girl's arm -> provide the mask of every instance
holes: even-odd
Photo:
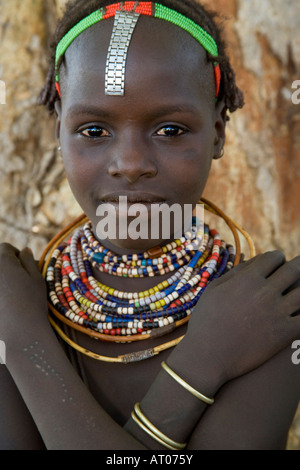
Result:
[[[2,418],[0,428],[0,447],[15,448],[14,436],[20,441],[26,427],[29,434],[33,432],[32,442],[28,437],[28,446],[32,445],[38,449],[43,443],[47,449],[116,449],[139,449],[144,447],[113,421],[98,404],[74,370],[57,340],[47,320],[47,300],[46,287],[32,256],[26,249],[21,252],[4,243],[0,248],[0,263],[1,267],[0,280],[0,339],[6,343],[6,367],[18,390],[14,389],[12,382],[3,370],[0,377],[1,396],[5,399],[6,392],[12,395],[2,405],[5,409],[7,423],[18,423],[20,429],[16,428],[16,435],[8,424],[3,430],[4,424]],[[30,412],[38,431],[36,432],[29,416]],[[29,414],[21,402],[20,395],[25,403]],[[38,432],[43,440],[39,441]]]
[[[6,366],[12,380],[4,372],[0,375],[2,396],[10,392],[10,397],[6,404],[6,422],[18,423],[17,427],[8,430],[3,421],[0,427],[0,446],[14,448],[26,431],[33,434],[24,445],[29,447],[39,448],[44,445],[48,449],[97,449],[114,450],[123,449],[132,450],[156,448],[156,443],[151,440],[149,444],[143,440],[145,436],[129,432],[121,427],[104,411],[85,386],[71,365],[52,331],[47,319],[47,297],[44,282],[30,253],[26,249],[21,252],[4,243],[0,248],[0,258],[2,270],[0,274],[0,324],[1,338],[6,344]],[[160,374],[162,379],[154,382],[153,389],[155,401],[159,401],[161,387],[165,396],[173,394],[173,381],[167,376]],[[191,422],[186,414],[182,423],[183,433],[190,433],[191,427],[195,426],[205,408],[199,405],[197,400],[197,418]],[[182,391],[178,386],[178,393],[170,409],[170,414],[175,404],[181,401]],[[194,399],[188,396],[186,401],[187,409],[194,410]],[[212,383],[210,391],[214,394],[219,386]],[[204,375],[210,376],[207,370]],[[21,402],[21,396],[26,406]],[[16,387],[13,387],[12,379]],[[31,421],[30,414],[35,425]]]
[[[157,448],[155,441],[145,439],[144,433],[139,433],[139,428],[131,433],[119,426],[101,407],[88,390],[71,365],[55,336],[47,320],[47,307],[45,286],[31,254],[25,250],[19,252],[9,245],[1,245],[0,254],[2,268],[0,304],[0,326],[1,336],[7,345],[7,369],[17,388],[13,388],[12,382],[3,372],[1,384],[2,393],[12,393],[6,404],[7,422],[16,423],[19,419],[19,426],[12,430],[10,442],[6,442],[10,437],[5,435],[4,422],[0,429],[0,445],[9,448],[16,445],[16,439],[21,442],[24,432],[32,433],[32,439],[28,437],[28,447],[39,448],[44,444],[47,449],[95,449],[116,450],[120,449],[135,450],[148,448],[153,449]],[[159,374],[148,395],[150,403],[154,395],[154,403],[158,403],[162,393],[164,397],[175,397],[166,406],[183,435],[190,434],[206,407],[189,395],[185,397],[185,391],[179,387],[174,395],[174,380],[165,374]],[[202,384],[207,393],[214,394],[220,385],[215,383],[215,376],[209,372],[210,366],[203,363],[203,376],[209,378]],[[181,416],[176,411],[183,396],[186,404],[185,413]],[[179,350],[173,353],[175,362],[181,354]],[[33,425],[28,415],[31,415],[37,429]],[[21,403],[21,396],[28,410]],[[195,404],[197,412],[194,417]]]
[[[144,448],[133,437],[116,424],[112,418],[101,408],[72,367],[50,328],[43,328],[38,327],[22,331],[14,341],[7,342],[7,367],[32,417],[45,445],[48,450],[92,450],[103,449],[108,450],[129,449],[133,450]],[[22,422],[23,428],[27,424]]]
[[[6,245],[1,248],[1,266],[5,268],[2,272],[1,287],[0,330],[7,345],[7,367],[27,406],[48,449],[120,449],[161,448],[130,419],[125,430],[118,426],[98,404],[72,368],[49,326],[46,316],[47,309],[45,287],[31,255],[25,251],[20,253]],[[283,305],[278,288],[278,278],[266,286],[266,270],[270,274],[283,263],[282,256],[268,254],[254,263],[247,264],[223,280],[215,281],[215,289],[207,289],[199,310],[193,316],[185,339],[177,346],[168,359],[169,366],[196,388],[207,396],[214,396],[223,384],[256,368],[283,348],[288,341],[300,334],[300,323],[298,318],[293,318],[293,324],[288,320],[289,316],[283,313]],[[164,433],[176,441],[185,442],[189,438],[207,406],[179,385],[162,370],[140,405],[148,418]],[[289,267],[289,282],[299,274],[293,263]],[[243,288],[237,289],[237,283],[230,282],[238,271]],[[254,288],[259,290],[252,303],[241,301],[255,293]],[[291,308],[292,304],[299,301],[294,294],[288,300]],[[219,315],[216,307],[222,305],[225,315]],[[14,286],[23,286],[17,296]],[[263,317],[258,309],[257,301],[262,308]],[[273,322],[273,334],[269,334],[270,326]],[[258,349],[251,348],[255,340]],[[33,299],[32,284],[36,287]],[[8,310],[11,315],[4,315]]]
[[[214,406],[208,409],[195,429],[189,443],[189,449],[230,450],[285,450],[287,438],[300,398],[300,366],[292,363],[292,349],[289,347],[271,359],[254,371],[228,383],[217,394]]]
[[[189,443],[189,448],[212,449],[265,449],[272,450],[285,449],[289,430],[300,400],[300,366],[298,362],[299,352],[295,350],[294,345],[290,344],[287,348],[272,358],[254,371],[228,383],[221,389],[216,398],[216,403],[214,407],[207,410],[204,416],[197,426]],[[300,279],[289,290],[300,288]],[[296,345],[299,349],[298,340]]]
[[[45,450],[45,446],[26,405],[10,375],[6,367],[2,364],[0,367],[0,428],[0,450]]]
[[[287,263],[281,253],[275,252],[258,256],[249,262],[239,266],[229,274],[211,284],[193,313],[185,338],[176,348],[167,361],[176,373],[196,389],[208,396],[213,396],[215,387],[215,404],[207,407],[203,416],[203,403],[191,402],[193,398],[182,388],[182,400],[178,399],[179,387],[173,380],[173,386],[169,383],[168,394],[164,394],[164,383],[159,390],[159,380],[163,380],[161,372],[155,385],[142,402],[144,413],[157,428],[177,441],[187,441],[190,448],[241,448],[282,448],[300,397],[300,373],[292,361],[292,341],[300,337],[300,256]],[[202,416],[197,427],[188,432],[187,423],[193,424],[197,416]],[[127,424],[133,432],[137,432],[132,421]],[[270,432],[273,425],[277,428]],[[154,399],[160,395],[160,401]]]

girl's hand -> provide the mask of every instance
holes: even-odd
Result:
[[[236,267],[229,273],[211,283],[201,298],[189,323],[185,344],[190,344],[194,351],[193,362],[197,356],[197,344],[202,354],[204,344],[210,345],[208,355],[212,365],[217,368],[223,383],[249,372],[262,364],[289,345],[292,341],[300,337],[300,256],[286,263],[283,253],[275,251],[259,255],[251,260]]]
[[[0,244],[0,264],[1,268],[0,275],[0,340],[8,341],[13,337],[19,335],[29,327],[33,329],[40,324],[48,324],[47,317],[48,308],[47,305],[47,294],[46,285],[30,250],[26,248],[20,251],[6,243]]]

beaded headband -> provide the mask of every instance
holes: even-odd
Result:
[[[95,24],[103,20],[115,17],[114,27],[110,43],[107,59],[105,77],[105,90],[106,94],[111,94],[124,95],[125,68],[126,58],[130,40],[138,19],[142,15],[160,19],[170,22],[186,31],[199,42],[206,51],[212,56],[218,57],[218,48],[216,43],[212,37],[200,26],[190,19],[178,12],[174,10],[157,3],[132,1],[123,1],[99,9],[83,19],[77,24],[62,38],[57,47],[55,61],[55,75],[57,92],[61,97],[59,81],[59,69],[61,60],[66,51],[73,41],[84,31]],[[214,69],[216,88],[216,97],[218,98],[220,89],[221,73],[219,64],[215,61]]]

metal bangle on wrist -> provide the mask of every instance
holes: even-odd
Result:
[[[163,361],[161,364],[162,368],[178,383],[189,392],[197,398],[203,402],[209,405],[215,404],[214,403],[214,399],[212,398],[207,397],[195,389],[186,382],[178,375]]]
[[[168,449],[173,450],[182,450],[186,447],[186,443],[182,444],[175,441],[171,439],[164,434],[156,428],[142,412],[140,408],[140,403],[135,403],[134,410],[131,414],[132,418],[139,427],[151,437],[162,445]]]

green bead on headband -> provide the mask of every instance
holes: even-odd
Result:
[[[200,26],[177,11],[156,3],[148,2],[125,1],[125,2],[114,3],[108,6],[99,9],[83,19],[77,24],[62,38],[57,47],[55,61],[55,70],[56,88],[60,97],[59,74],[59,68],[61,59],[72,42],[84,31],[95,24],[103,20],[115,17],[115,30],[119,28],[121,23],[121,29],[124,25],[123,34],[127,36],[127,49],[136,21],[136,17],[143,15],[149,16],[170,22],[183,29],[196,39],[209,54],[214,57],[218,57],[218,48],[216,43],[212,37]],[[214,68],[216,87],[216,96],[218,97],[220,88],[221,74],[219,64],[215,63]],[[126,24],[126,20],[116,12],[128,12],[129,24],[131,19],[133,25],[130,30]],[[123,60],[126,60],[126,51],[123,50]]]

